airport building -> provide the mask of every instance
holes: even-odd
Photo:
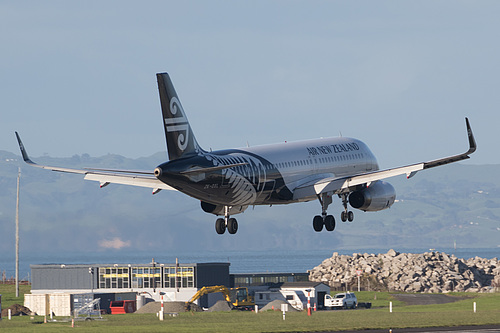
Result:
[[[200,289],[206,286],[247,287],[249,294],[254,295],[256,291],[265,290],[285,282],[301,282],[308,281],[308,273],[273,273],[229,274],[230,262],[196,263],[158,263],[153,261],[147,264],[94,264],[90,265],[74,264],[53,264],[31,265],[31,271],[32,293],[25,295],[25,305],[33,311],[43,315],[53,314],[60,316],[70,316],[75,303],[85,299],[93,299],[100,298],[100,309],[108,309],[111,301],[133,300],[137,302],[137,307],[151,301],[160,301],[161,297],[166,302],[180,301],[185,303]],[[209,294],[204,296],[197,301],[198,305],[202,307],[209,307],[222,298],[221,294]]]

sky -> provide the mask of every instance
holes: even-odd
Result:
[[[383,168],[424,161],[467,151],[467,141],[464,117],[469,117],[479,149],[466,164],[500,164],[496,133],[500,122],[500,61],[500,1],[132,1],[100,1],[0,1],[0,77],[1,93],[0,149],[19,154],[14,131],[19,131],[30,156],[67,157],[86,153],[96,157],[111,153],[133,158],[148,156],[166,150],[155,73],[169,72],[198,141],[204,149],[221,149],[341,135],[358,138],[368,144]]]

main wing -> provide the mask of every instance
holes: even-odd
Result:
[[[159,180],[155,177],[153,172],[143,171],[122,170],[104,169],[75,169],[40,165],[32,161],[29,157],[18,133],[16,131],[16,135],[23,158],[26,163],[36,167],[59,172],[80,174],[84,175],[84,179],[100,182],[100,186],[103,187],[112,183],[128,185],[151,188],[153,189],[153,194],[157,193],[161,190],[175,190],[175,189]]]
[[[337,194],[352,191],[357,185],[368,184],[375,181],[399,175],[406,174],[407,178],[411,178],[419,171],[447,164],[456,162],[470,158],[469,155],[475,152],[477,146],[470,125],[468,118],[465,118],[469,145],[468,151],[464,153],[430,161],[389,169],[360,174],[348,177],[332,177],[315,180],[297,187],[293,190],[294,199],[298,200],[328,192]]]

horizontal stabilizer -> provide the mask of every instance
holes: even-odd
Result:
[[[225,165],[218,166],[212,167],[202,168],[198,168],[185,171],[182,171],[181,174],[192,174],[207,173],[230,168],[235,167],[246,165],[248,165],[248,163],[235,163],[237,164]]]

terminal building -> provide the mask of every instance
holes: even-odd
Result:
[[[172,302],[176,301],[187,302],[200,289],[206,286],[213,286],[222,285],[230,288],[241,287],[247,287],[250,295],[254,296],[256,292],[263,291],[273,288],[285,283],[301,283],[308,282],[308,273],[259,273],[229,274],[230,263],[226,262],[194,263],[158,263],[153,261],[147,264],[94,264],[90,265],[76,264],[53,264],[31,265],[31,279],[32,285],[31,294],[25,294],[25,305],[33,311],[41,315],[47,315],[51,313],[60,316],[67,316],[71,315],[74,303],[83,299],[100,299],[100,309],[109,309],[110,301],[136,300],[138,307],[150,301],[159,301]],[[196,301],[200,307],[210,307],[218,300],[223,298],[220,294],[208,294]]]

